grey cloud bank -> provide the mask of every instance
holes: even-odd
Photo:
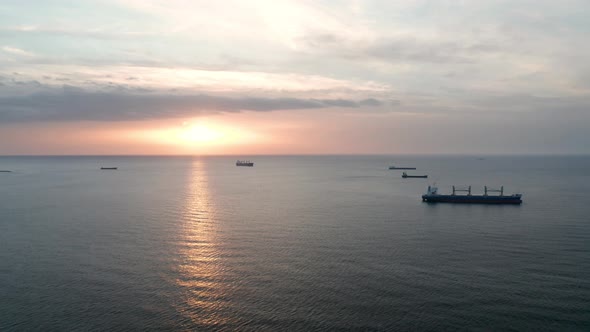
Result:
[[[76,87],[66,86],[60,91],[42,92],[21,96],[8,96],[0,97],[0,123],[19,122],[68,121],[124,121],[158,119],[197,116],[211,113],[248,111],[263,112],[282,110],[317,109],[336,107],[343,108],[358,108],[368,106],[380,106],[381,102],[375,99],[367,99],[358,101],[341,99],[319,99],[240,97],[217,96],[204,94],[178,95],[153,93],[140,93],[117,92],[90,92]]]

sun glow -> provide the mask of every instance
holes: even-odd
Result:
[[[225,134],[218,129],[215,129],[202,124],[198,124],[179,131],[178,135],[178,139],[182,142],[191,143],[210,143],[219,142],[223,141]]]
[[[205,153],[222,153],[232,147],[248,144],[255,144],[260,142],[264,139],[261,135],[234,125],[222,124],[216,122],[199,119],[199,120],[189,121],[163,128],[155,128],[140,130],[129,134],[133,136],[135,140],[147,142],[154,144],[173,147],[179,153],[190,153],[194,152]]]

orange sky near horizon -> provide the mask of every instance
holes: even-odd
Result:
[[[373,120],[383,123],[379,118],[387,118],[387,126],[380,128],[365,116],[361,117],[338,110],[318,112],[313,110],[303,110],[295,112],[289,111],[267,112],[245,112],[184,119],[138,121],[128,122],[70,122],[31,124],[21,127],[15,125],[0,131],[0,150],[7,155],[122,155],[250,155],[273,154],[353,154],[362,149],[365,153],[382,153],[385,146],[385,153],[408,152],[399,143],[393,144],[390,140],[378,142],[371,148],[372,137],[365,137],[364,133],[366,129],[391,133],[392,130],[402,130],[390,125],[397,123],[391,121],[392,115],[374,114]],[[392,116],[403,120],[404,116],[395,115]],[[2,137],[11,137],[10,141]]]
[[[557,120],[531,122],[527,113],[513,115],[510,124],[492,114],[440,114],[373,112],[360,113],[355,110],[332,108],[320,110],[311,110],[223,113],[198,117],[133,121],[75,121],[14,124],[0,128],[0,149],[3,155],[234,155],[238,156],[259,155],[352,154],[504,154],[516,144],[546,143],[536,148],[528,148],[527,154],[544,154],[547,148],[558,150],[551,142],[557,142],[563,133],[550,130]],[[504,125],[505,130],[520,130],[520,139],[516,143],[510,135],[499,135],[496,128]],[[544,133],[542,141],[537,140],[535,127]],[[561,153],[573,153],[562,148]],[[572,131],[571,135],[578,135],[578,131]],[[566,123],[568,119],[559,120]]]

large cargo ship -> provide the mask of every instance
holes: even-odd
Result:
[[[522,204],[521,194],[504,195],[503,188],[497,189],[489,189],[484,187],[484,195],[471,195],[471,186],[466,189],[458,189],[453,186],[453,191],[451,195],[438,194],[438,188],[433,186],[429,186],[426,194],[422,195],[423,202],[436,203],[436,202],[445,203],[456,203],[479,204]],[[494,192],[499,194],[492,195],[488,195],[489,192]],[[467,192],[467,194],[455,194],[458,192]]]

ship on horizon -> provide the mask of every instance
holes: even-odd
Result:
[[[237,160],[236,162],[236,166],[240,166],[253,167],[254,165],[254,163],[248,160]]]
[[[416,168],[414,167],[397,167],[393,165],[388,167],[390,168],[388,169],[393,170],[416,170]]]
[[[429,176],[427,175],[409,175],[405,172],[402,173],[402,178],[426,178]]]

